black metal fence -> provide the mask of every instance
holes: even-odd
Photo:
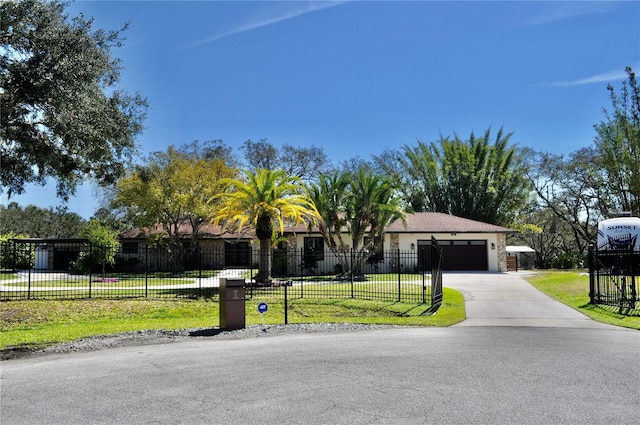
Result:
[[[589,254],[590,286],[590,302],[594,304],[609,306],[616,308],[620,314],[635,315],[640,315],[640,301],[637,284],[638,274],[640,270],[640,251],[635,250],[598,250],[594,247],[590,247]]]
[[[443,258],[442,249],[438,244],[436,239],[432,237],[431,242],[431,256],[430,260],[431,274],[431,281],[432,285],[431,292],[431,305],[433,309],[439,308],[442,303],[443,298],[442,275],[442,264]]]
[[[442,298],[442,273],[438,267],[434,273],[431,268],[433,251],[438,245],[434,242],[432,251],[389,251],[374,253],[348,251],[337,253],[328,251],[318,252],[301,250],[275,249],[272,254],[272,280],[267,284],[256,282],[259,260],[259,251],[248,244],[220,244],[213,246],[202,244],[191,249],[187,246],[177,248],[141,243],[125,243],[108,253],[83,239],[67,240],[15,239],[0,243],[0,299],[69,299],[92,298],[196,298],[203,297],[217,299],[220,277],[244,278],[247,283],[246,293],[249,298],[257,296],[283,297],[286,289],[288,298],[362,299],[440,305]],[[433,264],[440,265],[439,256]]]

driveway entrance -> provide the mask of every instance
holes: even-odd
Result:
[[[517,326],[542,327],[597,328],[611,328],[612,326],[596,322],[579,312],[555,300],[536,289],[523,278],[528,272],[493,273],[489,272],[469,273],[462,273],[444,272],[443,277],[443,286],[458,290],[464,295],[467,319],[454,326]]]

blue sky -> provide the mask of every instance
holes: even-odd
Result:
[[[481,133],[490,126],[512,132],[514,144],[565,155],[593,143],[593,125],[603,120],[602,108],[610,106],[606,84],[620,87],[626,65],[640,71],[640,2],[482,1],[310,1],[81,1],[70,4],[69,13],[94,17],[97,28],[116,29],[128,21],[125,46],[113,52],[123,60],[122,87],[147,97],[150,105],[145,131],[138,140],[143,154],[196,140],[222,139],[228,146],[239,147],[246,139],[266,139],[275,145],[320,146],[336,163],[357,156],[367,159],[388,149],[437,139],[439,135]],[[33,204],[45,207],[58,205],[53,182],[44,188],[29,187],[27,194],[11,198],[23,205]],[[90,185],[83,186],[69,204],[69,210],[88,218],[97,206],[96,196]]]

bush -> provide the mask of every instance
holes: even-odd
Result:
[[[81,251],[76,261],[70,262],[70,271],[81,274],[87,274],[91,270],[90,257],[88,251]]]
[[[22,243],[18,244],[13,243],[8,239],[24,237],[25,236],[10,234],[0,236],[0,267],[4,269],[27,269],[33,267],[35,260],[35,254],[31,248],[31,245]]]
[[[551,267],[558,269],[568,269],[583,268],[586,264],[584,256],[579,254],[566,252],[565,253],[559,254],[553,257],[551,261]]]

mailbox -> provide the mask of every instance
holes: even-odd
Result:
[[[227,330],[244,329],[246,321],[245,318],[245,279],[240,279],[220,278],[219,297],[220,328]]]

